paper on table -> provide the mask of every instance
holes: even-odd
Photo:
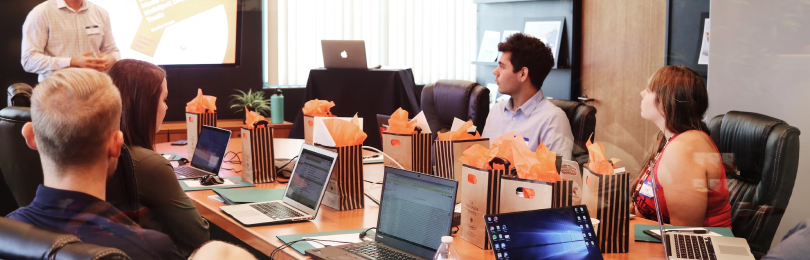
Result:
[[[462,121],[461,119],[455,118],[454,117],[453,123],[451,127],[451,131],[458,131],[458,129],[467,121]],[[467,129],[468,134],[469,133],[475,133],[476,129],[476,125],[475,127],[474,125]]]
[[[205,186],[200,184],[199,180],[193,179],[195,180],[184,180],[183,182],[190,188],[197,188]],[[231,186],[235,186],[240,184],[235,183],[229,179],[223,178],[224,183],[222,184],[212,185],[208,185],[204,187],[214,187]]]
[[[672,229],[667,228],[663,229],[666,231],[673,230],[706,230],[708,229],[702,228],[674,228]],[[718,236],[722,236],[721,234],[711,231],[710,231],[706,234],[701,234],[699,235]],[[660,236],[660,230],[658,229],[654,229],[652,230],[648,230],[655,234]]]
[[[416,115],[411,121],[416,120],[416,126],[422,129],[421,133],[432,133],[423,111],[422,111]]]
[[[345,234],[331,235],[311,237],[304,237],[304,239],[313,239],[328,240],[345,242],[347,243],[342,243],[327,241],[316,241],[318,242],[311,241],[307,241],[310,245],[316,248],[323,248],[326,246],[337,246],[354,243],[359,243],[363,242],[359,237],[357,233],[353,233],[349,234]]]
[[[338,119],[347,121],[351,122],[352,117],[314,117],[313,142],[319,144],[326,146],[335,147],[335,142],[323,121],[323,120],[328,119]],[[358,118],[359,123],[358,125],[361,130],[363,130],[363,118]]]
[[[483,37],[478,56],[477,61],[486,62],[494,62],[498,57],[498,51],[497,46],[500,40],[500,32],[492,31],[485,31]]]

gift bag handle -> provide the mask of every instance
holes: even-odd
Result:
[[[504,165],[505,169],[510,169],[511,167],[511,165],[509,161],[503,158],[499,157],[495,157],[489,162],[489,166],[492,167],[494,163],[499,163]]]

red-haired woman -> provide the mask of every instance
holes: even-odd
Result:
[[[637,214],[647,219],[656,220],[656,210],[654,202],[653,182],[656,176],[661,213],[664,223],[681,226],[710,227],[731,227],[730,205],[725,173],[720,155],[710,136],[708,126],[702,121],[708,106],[708,96],[706,86],[698,74],[686,66],[667,66],[658,70],[649,80],[648,86],[640,93],[643,98],[641,105],[641,116],[656,125],[660,131],[641,172],[633,183],[633,202]]]

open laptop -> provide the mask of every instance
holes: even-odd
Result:
[[[595,231],[590,221],[590,217],[586,206],[580,205],[570,207],[546,209],[500,214],[484,215],[484,221],[487,226],[488,239],[492,246],[492,252],[496,260],[541,259],[568,259],[599,260],[603,259],[597,242]]]
[[[324,68],[331,69],[337,68],[342,69],[368,69],[365,48],[364,40],[321,40],[324,63]]]
[[[334,259],[432,259],[441,244],[441,237],[450,235],[457,187],[458,183],[452,180],[386,166],[384,170],[384,176],[375,241],[314,249],[305,251],[307,255],[319,260]]]
[[[208,175],[217,175],[224,159],[228,143],[231,137],[231,131],[224,129],[203,125],[189,166],[182,166],[175,168],[175,174],[178,179],[190,179],[199,178]]]
[[[222,211],[231,216],[241,224],[247,226],[303,221],[315,219],[338,155],[336,153],[307,144],[302,144],[301,149],[290,180],[287,184],[282,200],[226,206],[220,207]]]
[[[658,198],[657,179],[656,174],[652,174],[653,178],[653,194],[660,234],[664,234],[662,243],[667,260],[694,259],[726,260],[737,259],[746,259],[755,260],[753,256],[746,240],[742,238],[719,236],[714,236],[674,232],[665,232]]]

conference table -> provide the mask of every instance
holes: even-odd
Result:
[[[269,256],[272,251],[284,244],[275,236],[334,231],[376,227],[379,207],[369,199],[365,198],[365,208],[353,210],[339,211],[326,206],[321,206],[317,217],[311,221],[250,227],[243,226],[218,208],[226,204],[207,198],[215,193],[209,190],[187,192],[201,215],[209,221],[261,252]],[[630,236],[629,253],[615,254],[603,254],[604,259],[665,259],[662,245],[658,243],[636,242],[633,236],[633,228],[635,224],[655,224],[655,222],[639,218],[630,221]],[[491,250],[483,250],[462,239],[458,235],[454,235],[454,244],[463,260],[495,260]],[[274,139],[275,149],[278,158],[289,158],[296,155],[303,141],[299,139],[279,139]],[[382,163],[364,165],[364,179],[374,182],[382,180],[384,167]],[[172,146],[168,143],[158,143],[155,150],[160,153],[175,153],[182,157],[187,158],[187,148],[183,146]],[[311,259],[300,254],[290,247],[276,254],[275,259]],[[227,151],[242,152],[242,144],[240,138],[232,138],[228,145]],[[365,183],[366,192],[375,198],[379,198],[382,185],[373,185]],[[283,189],[287,185],[275,182],[262,184],[246,188],[275,189]],[[220,170],[220,176],[226,177],[242,175],[229,170]],[[231,168],[235,170],[241,170],[241,165],[223,162],[222,168]]]

